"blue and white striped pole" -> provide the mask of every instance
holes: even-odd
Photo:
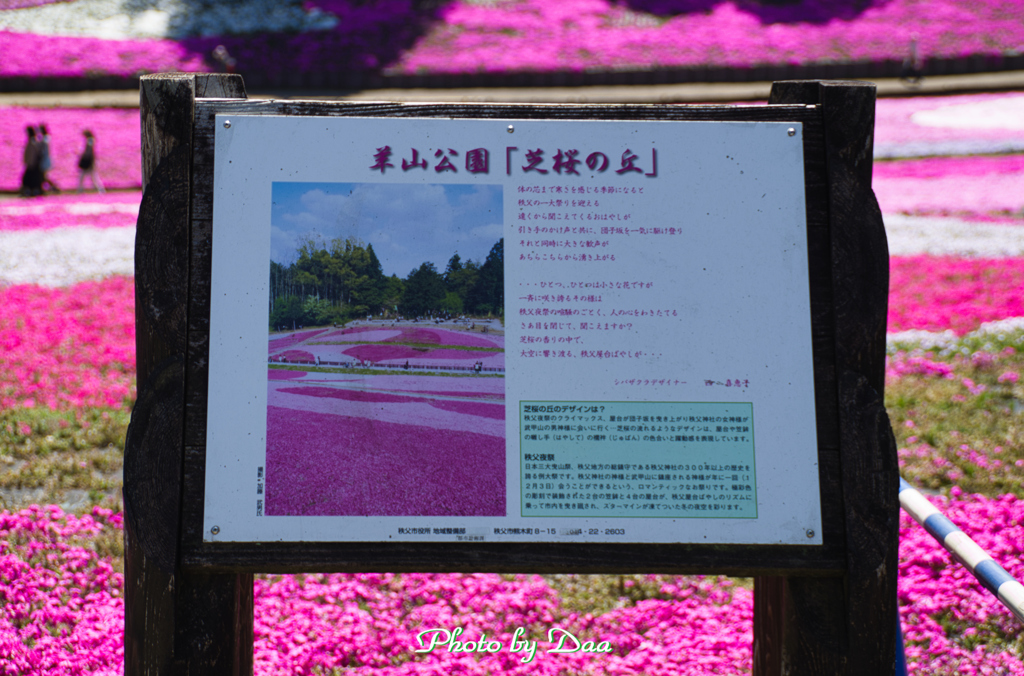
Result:
[[[901,506],[979,580],[983,586],[997,596],[1019,621],[1024,622],[1024,587],[1012,577],[982,549],[936,508],[919,492],[901,477],[899,497]]]

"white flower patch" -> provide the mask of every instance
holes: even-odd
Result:
[[[115,203],[100,203],[78,202],[64,205],[64,211],[70,214],[79,215],[93,215],[109,213],[122,213],[129,214],[137,218],[140,208],[140,204],[136,202]]]
[[[913,113],[910,118],[914,123],[923,126],[962,129],[1000,129],[1024,131],[1024,96],[1014,96],[994,100],[956,104],[945,106],[932,110],[924,110]]]
[[[923,140],[904,142],[879,143],[875,145],[873,155],[875,159],[892,159],[948,156],[1004,154],[1024,152],[1024,139],[969,139]]]
[[[82,227],[0,232],[0,285],[35,284],[54,287],[71,285],[81,281],[103,278],[112,275],[134,275],[135,227],[94,228]]]
[[[890,255],[907,256],[923,254],[938,255],[955,255],[969,257],[1014,257],[1024,255],[1024,226],[968,222],[953,218],[933,217],[917,217],[886,213],[883,218],[887,235]]]
[[[902,347],[910,346],[926,350],[937,349],[948,351],[961,351],[968,350],[963,344],[976,339],[992,339],[1005,340],[1016,335],[1018,342],[1024,337],[1024,317],[1013,317],[984,323],[976,330],[959,337],[951,330],[932,332],[924,330],[910,330],[888,333],[886,337],[887,352],[892,353]]]

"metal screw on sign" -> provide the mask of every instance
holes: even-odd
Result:
[[[813,538],[815,534],[815,531],[811,529],[806,529],[806,534],[807,538]]]
[[[507,132],[511,134],[512,133],[514,132],[514,127],[513,125],[509,125],[507,129]]]
[[[788,135],[792,137],[793,136],[795,136],[796,132],[795,128],[789,128],[787,131]]]
[[[211,534],[215,535],[219,534],[220,530],[219,526],[214,525],[211,529]]]
[[[229,128],[231,127],[231,123],[230,120],[225,120],[223,124],[224,128]]]

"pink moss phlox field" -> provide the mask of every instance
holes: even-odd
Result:
[[[497,575],[385,575],[321,575],[274,578],[256,583],[255,598],[257,613],[256,640],[257,673],[273,675],[325,672],[342,668],[355,676],[397,676],[461,674],[485,676],[498,673],[549,676],[571,673],[615,674],[621,676],[702,676],[748,672],[751,658],[752,593],[723,578],[679,578],[661,586],[660,596],[598,616],[570,614],[561,608],[557,594],[538,576],[521,576],[509,581]],[[454,653],[441,648],[428,653],[414,653],[421,645],[416,634],[431,628],[464,630],[460,639],[500,641],[504,648],[496,653]],[[556,646],[547,640],[547,630],[556,626],[587,640],[610,642],[611,655],[547,653]],[[508,651],[515,629],[522,627],[539,646],[533,662],[523,663],[522,655]],[[261,673],[265,659],[273,665]]]
[[[415,676],[456,673],[558,676],[565,673],[599,673],[626,676],[702,676],[748,672],[751,658],[752,593],[720,577],[673,578],[662,585],[658,596],[596,616],[565,611],[555,591],[539,576],[518,576],[511,581],[494,574],[315,574],[260,577],[255,582],[255,673],[261,676],[325,673],[337,668],[355,676]],[[123,578],[87,544],[92,537],[122,528],[122,516],[99,508],[79,518],[52,506],[0,514],[0,675],[47,676],[51,674],[119,674],[123,664]],[[1019,628],[1011,614],[906,513],[900,515],[899,603],[910,673],[1024,674],[1024,664],[1010,652],[986,650],[987,635],[1014,636]],[[1016,579],[1024,579],[1024,501],[1010,495],[993,498],[964,495],[954,486],[950,497],[928,498]],[[535,660],[527,665],[507,649],[495,654],[457,654],[442,649],[418,654],[417,633],[432,628],[463,629],[465,641],[485,636],[508,646],[516,628],[522,627],[540,642]],[[546,634],[551,627],[560,627],[582,638],[611,643],[612,655],[550,654]],[[948,632],[948,619],[968,628],[963,634]]]
[[[520,2],[480,4],[457,0],[437,10],[417,8],[411,0],[379,0],[371,4],[350,0],[311,0],[309,4],[334,14],[340,19],[335,29],[305,33],[199,37],[182,40],[107,40],[0,32],[0,53],[10,56],[0,61],[0,76],[85,76],[95,74],[133,75],[141,72],[208,71],[213,63],[209,56],[218,43],[226,45],[242,73],[259,71],[272,77],[287,72],[333,72],[341,69],[406,73],[533,71],[671,67],[713,65],[745,67],[761,64],[796,64],[906,58],[914,34],[923,58],[997,54],[1017,50],[1024,39],[1019,0],[935,0],[925,3],[908,0],[869,0],[858,11],[854,3],[807,0],[783,7],[770,7],[743,0],[716,2],[642,0],[634,10],[609,0],[524,0]]]
[[[461,391],[448,390],[442,391],[416,390],[394,390],[409,392],[424,395],[429,395],[447,397],[470,397],[478,399],[487,399],[504,400],[504,393]]]
[[[480,434],[393,423],[373,419],[286,409],[270,405],[268,409],[266,514],[271,515],[453,515],[466,516],[505,515],[505,446],[503,438]]]
[[[1014,0],[989,0],[985,2],[943,0],[921,3],[910,0],[870,1],[860,13],[849,3],[829,3],[818,0],[805,0],[786,7],[768,7],[746,2],[646,2],[642,3],[664,16],[642,16],[608,0],[566,0],[558,3],[541,0],[526,0],[516,3],[486,4],[454,2],[442,9],[441,19],[415,47],[405,52],[393,69],[404,73],[443,72],[579,70],[597,68],[720,65],[743,67],[766,63],[799,64],[856,60],[903,59],[909,52],[911,36],[917,34],[920,53],[925,57],[996,53],[1018,49],[1024,29],[1019,21],[1020,4]]]
[[[269,349],[271,353],[283,350],[298,344],[323,333],[327,329],[317,329],[315,330],[300,331],[281,338],[274,339],[269,341]]]
[[[988,157],[948,157],[875,163],[872,184],[882,212],[917,214],[978,214],[1013,213],[1019,217],[1024,214],[1024,196],[1019,188],[1024,182],[1024,154]]]
[[[916,374],[934,376],[950,379],[954,379],[953,367],[950,363],[933,361],[922,354],[910,353],[901,350],[890,356],[886,356],[886,377],[895,379],[908,374]]]
[[[355,346],[342,350],[342,354],[350,358],[376,364],[401,365],[407,362],[413,367],[429,368],[434,367],[471,367],[474,362],[481,361],[486,368],[504,368],[504,352],[464,350],[436,349],[424,350],[401,345],[370,344]],[[331,351],[328,349],[320,350],[321,359],[337,360],[336,356],[324,353]]]
[[[293,394],[321,398],[331,398],[346,401],[380,403],[409,403],[427,401],[421,398],[396,395],[362,390],[307,386],[299,388],[283,388],[277,391],[287,394]]]
[[[0,201],[0,232],[11,231],[40,230],[85,226],[96,228],[135,227],[142,193],[126,192],[99,194],[73,194],[49,195],[28,200],[14,199]]]
[[[355,359],[374,363],[391,360],[406,360],[425,356],[425,353],[406,346],[398,346],[372,344],[368,345],[359,345],[343,350],[343,354]]]
[[[268,380],[293,380],[302,378],[306,376],[306,372],[300,371],[295,371],[280,369],[268,369]]]
[[[434,399],[429,402],[431,406],[447,411],[499,420],[505,420],[505,406],[502,404],[496,404],[480,402],[439,399]]]
[[[276,353],[272,356],[276,360],[295,362],[312,362],[316,359],[313,354],[309,352],[301,350],[287,350],[283,352]]]
[[[0,673],[4,676],[42,676],[52,674],[118,674],[123,669],[123,576],[115,572],[109,560],[100,556],[88,545],[101,531],[122,530],[122,515],[97,507],[84,516],[65,514],[56,506],[35,506],[13,514],[6,511],[0,513],[0,635]]]
[[[135,330],[133,281],[129,278],[112,277],[99,281],[83,282],[67,288],[50,288],[32,285],[22,285],[0,288],[0,362],[0,409],[40,406],[61,410],[76,407],[123,407],[135,396]]]
[[[85,77],[102,75],[131,76],[141,74],[177,71],[194,72],[206,72],[210,70],[200,54],[175,41],[159,39],[133,40],[111,40],[89,37],[59,36],[0,31],[0,54],[5,55],[0,61],[0,77],[30,77],[43,76],[66,77]]]
[[[1011,155],[964,157],[938,157],[910,160],[879,162],[874,165],[873,179],[906,178],[923,178],[930,179],[952,177],[990,177],[994,175],[1017,175],[1024,174],[1024,155],[1015,154]]]
[[[410,343],[428,345],[491,348],[502,345],[502,336],[492,336],[488,338],[478,335],[464,332],[441,329],[404,328],[399,336],[388,338],[384,342]]]
[[[356,327],[351,329],[347,329],[340,331],[333,331],[322,336],[321,335],[317,342],[324,342],[328,341],[337,342],[355,342],[356,338],[360,342],[376,342],[381,341],[399,334],[399,330],[390,328],[384,329],[373,327]],[[359,334],[353,339],[354,334]]]
[[[976,329],[984,322],[1024,316],[1024,258],[987,259],[921,255],[908,257],[892,257],[890,261],[890,285],[888,323],[888,331],[919,329],[934,331],[951,329],[959,336]]]
[[[50,145],[53,167],[48,175],[64,192],[72,192],[77,188],[79,171],[77,165],[78,158],[84,147],[83,131],[87,129],[95,134],[96,167],[105,188],[141,188],[141,141],[139,113],[137,109],[84,109],[0,107],[0,186],[0,190],[16,191],[20,188],[27,126],[46,125],[51,137]],[[19,57],[18,53],[5,49],[3,36],[8,35],[0,31],[0,72],[10,57]],[[37,54],[27,56],[36,64],[46,61]],[[85,185],[92,188],[88,180]]]
[[[1008,637],[1019,633],[1019,624],[1009,611],[962,566],[956,562],[928,533],[905,513],[901,511],[900,534],[900,555],[898,591],[909,673],[1008,674],[1024,674],[1024,664],[1010,652],[990,652],[985,649],[985,632],[998,632]],[[965,532],[1017,580],[1024,579],[1024,502],[1010,494],[994,498],[963,495],[958,487],[953,487],[950,498],[929,496],[930,501]],[[948,635],[942,624],[946,617],[976,628],[973,642],[970,628],[964,636]],[[977,647],[970,651],[964,642],[976,643]]]

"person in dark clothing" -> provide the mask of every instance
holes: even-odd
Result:
[[[52,167],[52,160],[50,152],[50,137],[46,126],[41,124],[39,128],[40,162],[40,169],[42,173],[42,178],[41,185],[56,193],[60,192],[59,187],[49,178],[48,173]]]
[[[22,178],[21,196],[37,196],[42,194],[43,174],[40,167],[41,159],[41,147],[34,127],[28,126],[27,131],[28,137],[23,155],[24,171]]]
[[[95,139],[93,134],[89,129],[82,132],[86,141],[86,145],[79,159],[78,166],[80,170],[78,188],[77,192],[80,193],[83,191],[85,176],[89,177],[94,188],[101,194],[105,192],[104,188],[96,170]]]

